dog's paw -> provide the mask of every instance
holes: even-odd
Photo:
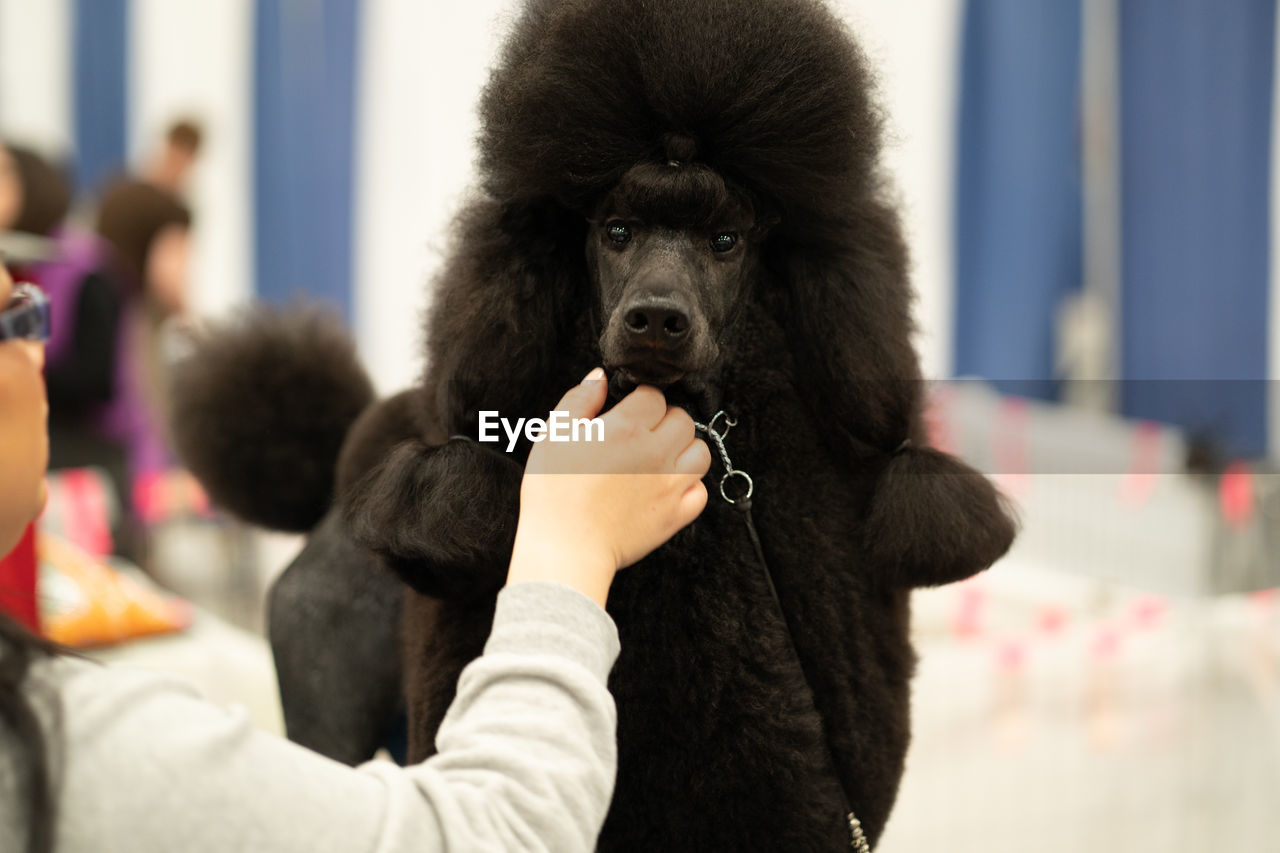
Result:
[[[870,548],[879,563],[893,567],[893,583],[908,587],[940,585],[964,579],[990,566],[1009,550],[1018,526],[1007,500],[984,475],[952,456],[932,448],[912,448],[897,453],[880,475],[866,530]]]
[[[465,598],[497,590],[505,578],[516,529],[522,468],[508,457],[467,440],[455,439],[439,446],[428,446],[417,439],[401,442],[351,490],[344,502],[344,518],[353,537],[375,553],[408,584],[420,593],[441,598]]]

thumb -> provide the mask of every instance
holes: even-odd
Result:
[[[596,416],[603,406],[607,395],[607,384],[605,372],[602,367],[595,367],[580,383],[565,394],[557,406],[557,410],[565,411],[573,418],[591,418]]]

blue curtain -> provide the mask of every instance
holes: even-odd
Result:
[[[72,9],[73,29],[72,45],[74,70],[73,109],[77,185],[81,190],[94,191],[109,177],[124,170],[126,166],[128,109],[127,90],[129,0],[76,0]]]
[[[1054,397],[1054,321],[1063,296],[1082,285],[1080,98],[1081,9],[1079,0],[969,0],[964,17],[956,211],[956,268],[954,373],[992,378],[1004,392],[1047,398]]]
[[[349,320],[352,306],[352,199],[359,0],[257,0],[255,15],[255,274],[258,294],[268,300],[286,301],[301,293],[331,303]]]
[[[1214,442],[1229,455],[1265,453],[1269,278],[1269,205],[1275,0],[1126,0],[1120,4],[1123,207],[1122,405],[1127,414],[1175,423]]]

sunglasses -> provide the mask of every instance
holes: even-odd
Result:
[[[36,286],[24,283],[14,286],[12,301],[0,311],[0,341],[15,339],[34,341],[44,341],[48,339],[51,329],[51,316],[49,298]]]

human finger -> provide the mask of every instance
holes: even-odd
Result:
[[[653,428],[652,432],[664,449],[669,447],[671,452],[677,452],[685,447],[694,437],[696,433],[693,418],[683,409],[676,406],[668,406],[662,420]]]
[[[705,441],[694,437],[675,459],[674,470],[679,473],[688,474],[700,479],[706,475],[710,468],[712,459],[710,450]]]
[[[603,406],[607,395],[607,387],[606,376],[603,368],[596,367],[584,377],[582,381],[565,393],[556,407],[556,411],[565,411],[573,418],[591,418],[596,416]]]
[[[654,386],[642,385],[635,389],[610,410],[609,414],[617,418],[625,418],[648,430],[652,430],[666,416],[667,406],[663,393]]]
[[[708,495],[706,488],[701,480],[697,480],[682,494],[677,505],[676,515],[677,531],[691,523],[700,515],[707,505]]]

